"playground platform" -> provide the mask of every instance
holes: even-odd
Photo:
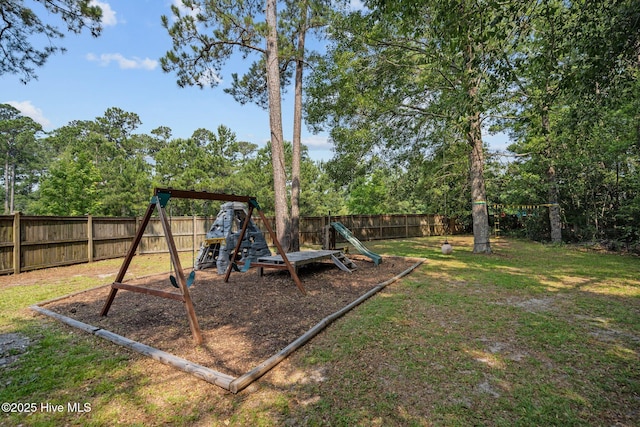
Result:
[[[308,250],[306,251],[292,252],[285,254],[288,260],[294,268],[297,274],[299,267],[309,264],[318,262],[330,259],[342,270],[350,272],[356,268],[355,263],[348,259],[342,251],[338,250]],[[281,255],[274,255],[272,256],[260,257],[251,265],[259,268],[260,275],[263,275],[263,268],[283,268],[285,263]]]

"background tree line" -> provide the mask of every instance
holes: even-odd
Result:
[[[548,241],[605,239],[629,244],[638,242],[640,221],[639,201],[640,119],[638,96],[640,69],[640,2],[636,0],[612,0],[607,2],[551,0],[504,1],[482,0],[366,0],[364,10],[333,13],[329,24],[327,52],[319,59],[309,77],[306,111],[311,126],[329,131],[337,153],[327,166],[330,176],[348,190],[351,200],[366,187],[372,197],[386,176],[394,198],[399,192],[410,205],[467,219],[474,233],[474,252],[488,253],[493,204],[520,205],[547,205],[520,219],[530,237]],[[509,135],[512,143],[504,153],[488,151],[485,136],[499,131]],[[518,215],[516,207],[506,213]]]
[[[93,121],[75,121],[45,134],[41,127],[10,105],[0,104],[0,130],[1,152],[5,161],[2,178],[4,185],[5,214],[18,210],[26,214],[49,215],[81,215],[130,216],[143,214],[155,187],[169,187],[256,196],[263,209],[272,215],[274,211],[273,182],[270,144],[263,147],[244,141],[238,141],[234,132],[225,126],[219,126],[216,130],[198,129],[188,138],[173,138],[169,127],[160,127],[145,135],[135,132],[142,122],[136,114],[113,107]],[[311,161],[305,148],[302,156],[301,179],[304,189],[300,204],[303,215],[325,215],[329,209],[336,214],[346,212],[344,195],[330,181],[321,162]],[[216,215],[219,207],[195,201],[176,200],[170,205],[173,215]],[[286,144],[287,164],[291,163],[291,144]]]
[[[30,213],[124,215],[140,214],[154,185],[252,194],[288,228],[299,215],[335,213],[442,213],[465,220],[474,234],[474,252],[489,253],[493,204],[546,206],[519,220],[528,236],[549,241],[606,239],[627,244],[637,243],[640,235],[640,114],[638,77],[640,73],[640,1],[490,0],[365,0],[365,9],[353,10],[345,1],[307,0],[246,0],[220,3],[186,0],[182,2],[196,13],[185,15],[173,6],[173,20],[162,18],[174,45],[161,60],[165,72],[176,72],[179,85],[217,86],[215,76],[235,51],[248,57],[247,74],[233,77],[233,88],[226,90],[239,102],[254,102],[265,107],[270,113],[271,139],[264,149],[236,139],[232,129],[196,130],[189,139],[172,138],[170,128],[160,127],[147,136],[135,133],[141,121],[136,114],[112,108],[93,121],[73,122],[44,136],[39,126],[5,105],[0,112],[5,213],[17,209]],[[303,92],[306,121],[313,129],[329,131],[336,155],[327,163],[312,162],[300,141]],[[281,89],[293,84],[295,92],[294,142],[282,140]],[[490,152],[484,138],[492,132],[508,133],[513,144],[503,153]],[[209,207],[185,201],[175,205],[176,214],[204,213]],[[309,51],[306,41],[309,34],[319,35],[321,52]],[[3,66],[3,73],[21,69]],[[86,3],[66,0],[67,5]]]

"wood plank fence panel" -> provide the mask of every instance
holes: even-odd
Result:
[[[20,249],[19,253],[20,259],[19,267],[20,271],[25,271],[88,261],[88,238],[86,222],[86,218],[80,217],[53,217],[21,216],[20,221]]]
[[[13,231],[14,215],[2,215],[0,218],[0,274],[13,273],[13,252],[14,248],[13,239]]]
[[[117,218],[107,217],[53,217],[23,216],[17,213],[13,215],[0,215],[0,274],[4,274],[113,258],[124,257],[139,226],[140,219],[128,217]],[[330,220],[343,223],[361,241],[441,235],[445,233],[456,234],[463,229],[455,220],[433,215],[407,214],[403,215],[352,215],[332,216]],[[170,221],[177,249],[182,252],[192,252],[194,259],[215,217],[173,217]],[[157,217],[151,219],[138,248],[138,254],[164,253],[168,251],[161,222]],[[321,245],[323,241],[323,229],[329,223],[329,217],[302,217],[300,221],[300,245]],[[263,232],[269,245],[274,246],[261,219],[256,217],[254,221]],[[336,242],[341,244],[347,242],[338,234]],[[267,218],[271,226],[275,228],[274,218]]]
[[[92,261],[116,258],[124,256],[128,250],[132,239],[135,235],[137,228],[137,218],[125,217],[118,218],[102,217],[91,218],[92,238],[92,248],[93,254]]]

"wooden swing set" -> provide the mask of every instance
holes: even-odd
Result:
[[[117,275],[101,312],[101,316],[107,315],[116,295],[119,289],[183,302],[191,330],[196,346],[204,342],[189,291],[190,286],[194,279],[193,274],[187,279],[182,268],[168,218],[166,214],[165,208],[170,198],[192,199],[246,203],[248,207],[248,213],[243,224],[242,229],[223,281],[228,282],[236,260],[250,220],[254,211],[257,211],[285,264],[269,264],[251,263],[252,267],[262,267],[287,269],[301,293],[307,294],[293,266],[289,261],[272,228],[262,212],[255,197],[187,190],[179,190],[168,188],[156,188],[142,221]],[[172,282],[177,282],[180,293],[166,291],[123,283],[124,278],[143,236],[145,230],[153,213],[156,209],[162,225],[170,256],[177,278],[172,278]]]

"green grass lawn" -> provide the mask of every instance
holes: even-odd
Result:
[[[0,333],[20,334],[31,342],[26,352],[14,350],[5,356],[18,358],[0,369],[0,402],[37,405],[36,412],[0,412],[0,425],[265,425],[360,426],[575,425],[640,425],[640,258],[585,251],[576,248],[500,238],[492,242],[494,255],[471,255],[471,237],[453,237],[454,253],[445,257],[440,251],[441,238],[424,238],[366,243],[378,253],[428,258],[427,262],[405,279],[390,286],[336,322],[260,380],[236,395],[89,335],[32,314],[26,307],[37,302],[112,281],[110,273],[118,268],[120,260],[50,270],[16,286],[7,277],[0,281]],[[131,267],[136,275],[168,270],[168,260],[148,256]]]

